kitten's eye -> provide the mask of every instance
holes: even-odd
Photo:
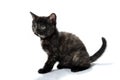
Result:
[[[46,26],[41,26],[41,28],[42,30],[46,29]]]

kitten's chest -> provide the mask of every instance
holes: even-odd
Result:
[[[41,44],[43,49],[47,52],[48,52],[51,46],[50,47],[50,42],[46,41],[42,41],[42,43]]]
[[[57,49],[56,45],[55,47],[54,44],[49,41],[45,40],[43,42],[42,40],[41,46],[42,44],[42,48],[43,48],[45,52],[47,52],[48,55],[52,53],[56,53],[55,52]]]

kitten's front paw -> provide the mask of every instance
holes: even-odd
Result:
[[[39,69],[38,72],[39,73],[43,74],[49,72],[51,72],[44,69]]]

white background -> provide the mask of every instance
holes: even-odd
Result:
[[[119,30],[120,24],[120,1],[118,0],[0,0],[0,80],[89,80],[109,80],[119,80],[120,70],[120,35],[120,28]],[[87,70],[81,72],[73,73],[68,69],[58,70],[57,71],[55,66],[54,71],[47,74],[38,74],[37,71],[40,68],[42,68],[47,58],[47,56],[43,50],[41,49],[40,40],[38,37],[33,34],[31,26],[32,24],[32,18],[29,12],[31,11],[40,16],[47,16],[54,12],[57,16],[57,26],[59,31],[64,31],[73,33],[77,35],[84,43],[85,44],[90,55],[94,54],[100,47],[102,43],[101,42],[101,38],[102,36],[106,38],[108,45],[106,51],[102,57],[97,61],[93,64],[96,64],[91,68]]]

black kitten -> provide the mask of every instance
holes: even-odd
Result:
[[[106,46],[106,42],[105,38],[102,38],[102,41],[103,43],[101,47],[93,56],[89,56],[89,55],[84,45],[80,39],[74,35],[70,33],[62,32],[58,32],[57,28],[56,27],[56,17],[55,13],[52,13],[50,16],[46,17],[40,17],[36,15],[31,12],[30,12],[33,18],[32,24],[32,28],[34,33],[41,38],[42,42],[42,48],[46,51],[48,55],[48,59],[45,64],[43,68],[38,71],[40,73],[46,73],[51,71],[55,63],[58,61],[59,63],[57,67],[58,69],[69,68],[73,72],[81,71],[89,68],[92,62],[93,62],[99,58],[103,53],[105,50]]]

